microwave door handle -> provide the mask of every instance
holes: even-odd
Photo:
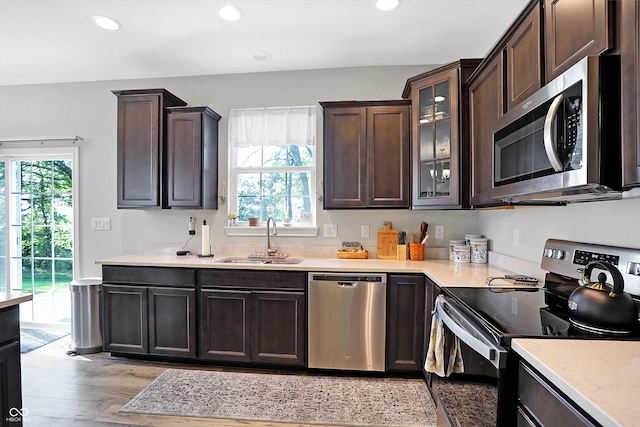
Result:
[[[561,94],[554,99],[546,116],[544,124],[543,133],[544,146],[546,154],[553,168],[557,172],[562,172],[564,168],[562,163],[558,157],[556,146],[556,142],[552,131],[553,125],[553,121],[558,111],[563,104],[564,96],[565,95]]]
[[[436,301],[436,309],[439,317],[450,330],[455,335],[466,344],[487,360],[498,369],[506,367],[506,350],[494,344],[487,338],[483,339],[484,334],[468,322],[464,322],[466,327],[461,324],[447,313],[447,310],[452,310],[461,320],[460,313],[456,309],[439,298]],[[446,310],[443,305],[447,306]]]

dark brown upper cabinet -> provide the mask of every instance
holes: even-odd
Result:
[[[587,55],[598,55],[612,48],[613,44],[612,30],[614,26],[611,21],[613,17],[612,8],[614,3],[625,3],[625,1],[617,2],[612,2],[608,0],[544,0],[544,32],[546,83],[551,81]]]
[[[503,113],[503,86],[501,57],[497,55],[484,66],[481,72],[472,76],[469,82],[469,88],[471,147],[471,192],[470,203],[475,207],[488,207],[505,205],[499,200],[493,198],[492,169],[492,143],[491,126]]]
[[[164,89],[150,89],[146,90],[130,90],[112,91],[118,98],[117,127],[117,208],[135,208],[140,209],[165,207],[166,203],[163,166],[165,161],[166,139],[166,107],[187,105],[183,101]]]
[[[516,105],[524,101],[542,87],[541,24],[541,7],[536,3],[531,10],[526,13],[506,41],[503,49],[505,106],[507,111]]]
[[[482,60],[470,59],[455,62],[408,79],[402,96],[412,101],[412,180],[411,203],[412,209],[449,208],[469,208],[469,135],[468,90],[464,83]]]
[[[621,111],[622,123],[622,144],[623,186],[627,188],[640,185],[640,1],[622,1],[618,2],[620,9],[619,13],[620,19],[620,38],[622,97],[622,107]]]
[[[173,107],[167,109],[168,113],[167,126],[167,208],[200,209],[218,209],[218,124],[221,117],[208,107]]]
[[[324,112],[324,209],[393,208],[409,208],[410,112],[410,101],[399,100],[397,101],[355,101],[321,102]]]

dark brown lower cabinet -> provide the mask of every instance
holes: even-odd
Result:
[[[103,284],[104,322],[103,330],[105,351],[138,354],[147,354],[149,349],[148,342],[148,295],[146,286],[132,286]]]
[[[390,371],[398,370],[405,371],[421,371],[424,354],[424,348],[423,344],[424,336],[425,308],[425,280],[424,275],[402,275],[390,274],[388,278],[387,289],[387,332],[386,368]]]
[[[0,426],[4,427],[13,426],[22,426],[22,416],[10,410],[14,408],[22,412],[20,347],[19,336],[19,305],[0,309]]]
[[[583,412],[571,400],[555,388],[542,376],[527,364],[520,362],[518,372],[518,404],[517,427],[540,426],[589,426],[594,427],[600,425]]]
[[[197,357],[196,294],[195,288],[189,289],[158,287],[148,287],[149,307],[149,354],[156,355],[193,358]]]
[[[303,291],[269,291],[210,289],[202,289],[200,304],[201,333],[199,358],[209,360],[252,362],[258,362],[296,366],[304,366],[306,362],[306,299]]]

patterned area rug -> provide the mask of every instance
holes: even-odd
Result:
[[[20,329],[20,353],[25,354],[68,335],[70,333],[65,331],[51,330],[46,331],[34,329]]]
[[[409,426],[433,427],[436,423],[435,407],[424,381],[405,379],[333,377],[324,376],[280,375],[168,369],[120,410],[120,412],[244,420],[351,426]]]

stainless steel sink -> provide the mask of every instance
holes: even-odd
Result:
[[[246,264],[297,264],[301,263],[304,259],[294,258],[277,258],[273,259],[263,258],[258,259],[254,258],[242,257],[231,257],[227,258],[224,258],[216,262],[223,263]]]

